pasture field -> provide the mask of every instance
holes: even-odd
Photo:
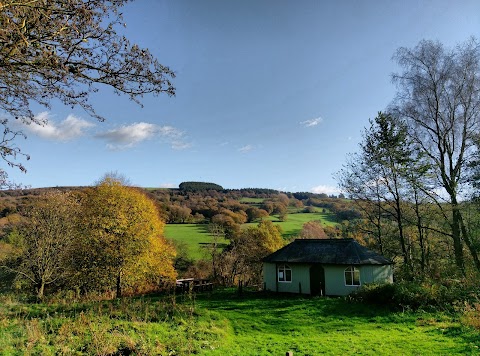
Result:
[[[0,295],[0,355],[160,355],[282,355],[291,350],[295,356],[306,355],[479,355],[480,333],[459,323],[460,315],[437,312],[392,312],[382,308],[350,303],[341,298],[328,298],[275,295],[256,292],[246,292],[239,297],[233,289],[199,295],[192,295],[125,298],[109,301],[81,303],[43,304],[30,304]]]
[[[202,224],[165,224],[164,234],[166,238],[177,241],[186,245],[190,257],[196,260],[208,257],[204,250],[205,246],[211,243],[211,237],[208,232],[208,225]],[[270,216],[269,219],[282,228],[282,235],[285,239],[289,239],[299,234],[304,223],[313,220],[321,220],[325,226],[333,226],[336,224],[333,219],[333,215],[327,212],[323,213],[318,211],[314,213],[292,213],[287,215],[287,221],[282,222],[275,216]],[[254,223],[243,224],[242,227],[254,226],[258,225],[258,222]]]
[[[208,258],[204,250],[204,246],[210,244],[212,240],[210,235],[208,232],[208,225],[204,224],[166,224],[164,230],[164,234],[166,238],[176,241],[185,245],[188,250],[188,256],[196,260]]]
[[[239,203],[251,204],[255,205],[259,205],[263,203],[265,199],[263,198],[256,198],[242,197],[239,201],[241,202]]]

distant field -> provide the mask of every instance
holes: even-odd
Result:
[[[188,249],[190,257],[196,259],[207,258],[204,247],[211,242],[211,238],[208,232],[208,225],[200,224],[167,224],[165,227],[165,237],[177,241],[184,243]],[[334,226],[333,216],[329,213],[315,212],[317,213],[302,213],[288,214],[286,222],[280,222],[276,216],[269,217],[274,223],[279,225],[282,229],[282,235],[286,240],[299,234],[304,223],[313,220],[321,220],[324,225],[329,226]],[[243,227],[256,226],[259,222],[242,225]]]
[[[184,243],[187,247],[189,252],[189,256],[197,260],[207,257],[205,251],[205,246],[211,243],[211,238],[207,230],[209,225],[201,224],[166,224],[164,231],[165,237],[169,239]]]
[[[244,197],[240,199],[240,203],[251,204],[260,204],[264,202],[264,199],[262,198],[252,198]]]
[[[317,213],[303,213],[287,214],[287,220],[283,222],[278,221],[278,219],[272,220],[282,228],[282,234],[284,238],[290,238],[294,236],[299,234],[302,228],[303,224],[309,221],[320,220],[324,226],[333,226],[337,224],[333,219],[333,215],[329,213],[315,212]]]

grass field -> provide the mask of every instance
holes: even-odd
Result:
[[[200,224],[166,224],[164,233],[167,238],[184,244],[188,250],[189,257],[197,260],[203,258],[207,258],[204,248],[207,244],[211,243],[211,238],[208,232],[208,225]],[[299,234],[304,223],[313,220],[321,220],[324,225],[333,226],[335,225],[332,214],[327,213],[317,212],[315,213],[296,213],[288,214],[287,221],[282,222],[278,220],[278,217],[274,216],[269,217],[274,223],[279,225],[282,229],[282,235],[286,240]],[[258,223],[243,224],[244,227],[251,226],[256,226]]]
[[[172,297],[123,298],[118,300],[103,302],[56,304],[51,305],[22,303],[0,295],[0,355],[119,355],[123,354],[142,355],[284,355],[288,351],[293,351],[295,356],[304,355],[479,355],[480,337],[478,331],[462,326],[457,315],[422,312],[391,312],[382,308],[350,303],[340,298],[314,298],[295,296],[281,296],[259,293],[245,293],[239,298],[232,289],[194,296],[177,296],[175,304]]]
[[[205,252],[205,246],[211,243],[211,237],[208,232],[208,225],[202,224],[168,224],[165,226],[164,233],[166,238],[176,241],[185,245],[188,250],[189,257],[195,259],[195,260],[207,258],[207,254]]]

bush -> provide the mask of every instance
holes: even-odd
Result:
[[[478,301],[479,289],[462,286],[461,282],[456,282],[447,284],[432,284],[412,282],[400,282],[393,284],[367,284],[349,296],[349,300],[371,304],[383,305],[396,310],[413,310],[424,309],[447,310],[454,310],[457,305],[469,303],[472,304]]]

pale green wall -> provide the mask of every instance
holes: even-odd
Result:
[[[391,265],[377,266],[370,265],[366,266],[361,266],[361,284],[372,283],[393,283],[393,270]]]
[[[301,264],[287,264],[292,270],[292,282],[278,282],[277,277],[276,264],[270,263],[263,263],[263,272],[265,287],[266,290],[271,291],[295,293],[310,294],[310,284],[309,269],[311,265]]]
[[[288,264],[292,270],[292,282],[277,282],[277,277],[276,264],[272,263],[263,263],[263,273],[265,286],[265,290],[272,291],[296,293],[300,293],[299,283],[301,286],[301,294],[310,294],[310,280],[309,271],[312,264]],[[325,291],[326,295],[346,295],[356,290],[359,286],[345,286],[344,270],[349,266],[334,266],[324,265],[325,275]],[[371,265],[356,266],[360,271],[360,279],[361,285],[368,283],[393,283],[393,270],[391,265],[377,266]]]

